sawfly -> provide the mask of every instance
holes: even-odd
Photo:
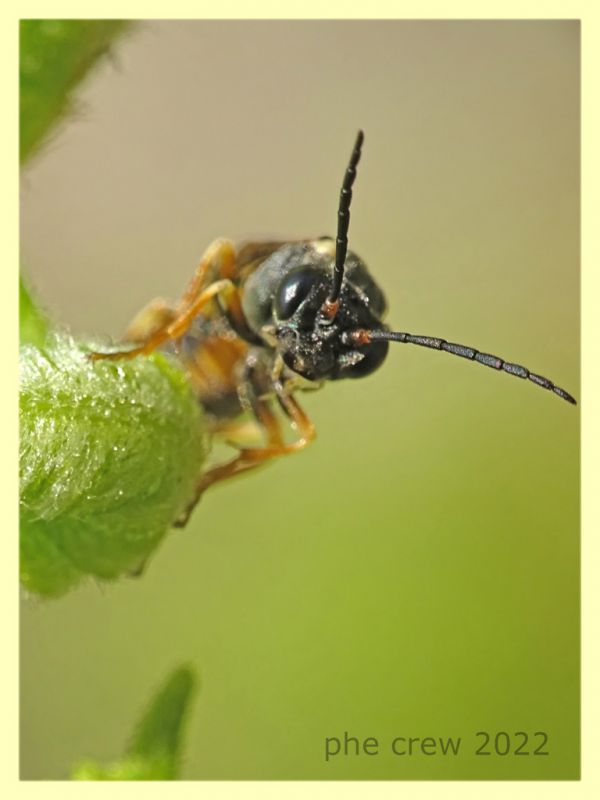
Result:
[[[217,239],[206,250],[186,291],[175,306],[156,299],[135,317],[124,336],[129,346],[118,351],[91,354],[93,359],[130,359],[159,349],[177,354],[207,415],[211,433],[239,449],[233,460],[212,467],[199,477],[193,498],[175,525],[183,526],[203,493],[215,483],[251,470],[279,456],[303,450],[315,437],[315,427],[296,398],[297,392],[340,379],[364,377],[383,365],[391,342],[407,343],[449,353],[530,381],[575,405],[575,399],[565,390],[523,366],[467,346],[439,338],[391,330],[383,321],[386,311],[385,296],[360,257],[347,248],[352,192],[365,135],[359,130],[343,180],[339,201],[336,239],[327,236],[309,240],[249,242],[237,248],[227,239]],[[260,446],[246,447],[249,413],[254,434],[260,438]],[[295,433],[295,441],[287,442],[281,420],[286,417]]]

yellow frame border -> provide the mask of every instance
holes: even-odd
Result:
[[[588,2],[490,0],[484,5],[465,0],[456,3],[371,0],[368,5],[332,0],[325,9],[322,2],[290,0],[286,5],[265,0],[225,0],[217,5],[185,0],[129,2],[76,3],[10,2],[2,7],[0,32],[5,68],[0,72],[6,109],[12,109],[2,130],[5,185],[9,187],[3,198],[4,245],[8,267],[1,271],[3,310],[0,319],[4,343],[17,385],[18,367],[17,273],[18,259],[18,112],[18,19],[23,18],[245,19],[580,19],[582,24],[582,448],[582,617],[583,651],[582,674],[582,780],[571,782],[506,781],[498,782],[463,781],[325,782],[181,782],[169,785],[168,792],[203,798],[254,797],[361,797],[366,796],[416,798],[439,797],[473,798],[504,797],[508,791],[515,800],[535,794],[548,798],[600,796],[600,758],[596,750],[600,740],[600,646],[596,632],[600,615],[599,567],[600,535],[598,491],[600,430],[600,415],[597,411],[600,364],[600,337],[596,320],[600,280],[600,249],[597,228],[600,217],[599,186],[600,105],[597,101],[600,53],[598,5]],[[2,783],[5,797],[20,796],[93,796],[104,787],[114,796],[161,796],[166,788],[158,783],[117,783],[20,782],[18,778],[18,572],[17,568],[18,488],[16,463],[18,456],[17,391],[4,391],[0,396],[2,405],[3,481],[5,530],[2,539],[2,586],[6,641],[14,645],[2,660],[3,758]]]

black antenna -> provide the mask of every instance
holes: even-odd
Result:
[[[356,175],[356,168],[360,159],[364,135],[363,131],[359,129],[347,169],[345,173],[341,190],[338,211],[338,224],[336,242],[336,249],[332,288],[323,308],[323,312],[328,319],[333,319],[337,313],[338,303],[344,275],[344,268],[348,243],[347,236],[350,218],[350,206],[352,198],[352,188]]]
[[[342,341],[346,344],[365,345],[371,342],[384,341],[392,341],[413,344],[447,352],[451,354],[472,360],[484,365],[524,379],[527,378],[540,387],[550,390],[569,403],[576,405],[576,401],[568,392],[552,383],[549,379],[530,372],[526,367],[505,361],[496,356],[479,352],[475,349],[461,344],[451,343],[439,338],[382,330],[371,331],[363,329],[359,329],[342,334]]]

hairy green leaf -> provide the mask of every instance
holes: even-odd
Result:
[[[21,581],[28,590],[47,596],[61,595],[87,575],[109,580],[136,569],[153,551],[191,497],[209,447],[202,412],[184,373],[162,354],[125,361],[91,361],[86,353],[91,347],[78,344],[64,334],[50,334],[43,351],[30,344],[21,348],[20,426]]]

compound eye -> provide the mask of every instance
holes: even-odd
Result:
[[[371,343],[365,349],[360,351],[364,353],[364,358],[359,361],[354,365],[343,371],[341,377],[357,378],[366,376],[374,371],[382,364],[386,357],[389,346],[389,341]]]
[[[313,268],[302,268],[291,273],[283,279],[276,294],[274,306],[277,318],[280,320],[287,320],[291,318],[300,305],[309,295],[318,278],[318,272]]]

